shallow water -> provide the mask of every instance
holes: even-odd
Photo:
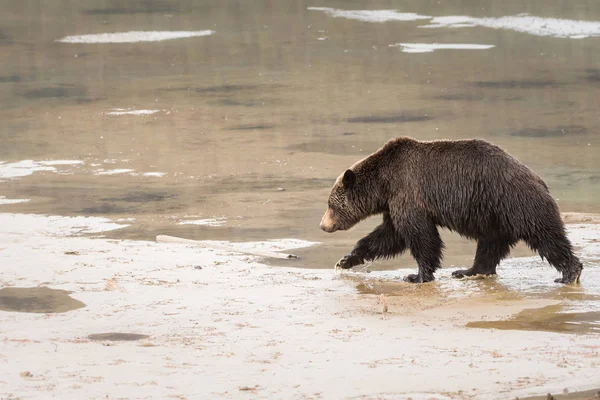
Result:
[[[596,36],[600,10],[592,0],[565,7],[562,1],[536,1],[526,4],[486,1],[441,4],[421,1],[385,2],[302,1],[254,2],[137,1],[125,4],[87,0],[69,3],[10,2],[0,14],[0,119],[0,195],[7,197],[0,206],[6,212],[104,216],[116,219],[134,218],[129,227],[108,233],[111,237],[152,239],[159,233],[189,238],[243,241],[290,237],[322,242],[321,246],[298,251],[304,267],[329,268],[379,221],[375,217],[349,232],[328,235],[317,229],[331,184],[346,167],[378,148],[389,138],[406,134],[421,139],[481,137],[496,142],[537,171],[549,184],[563,211],[600,212],[600,160],[596,153],[600,144],[595,103],[600,93],[600,38]],[[152,30],[152,42],[108,43],[65,43],[66,36]],[[474,253],[474,244],[447,233],[445,265],[469,265]],[[413,260],[406,255],[400,259],[375,265],[375,270],[414,266]],[[201,36],[163,40],[161,31],[215,32]],[[218,218],[219,224],[183,223]],[[543,18],[523,21],[520,12]],[[512,255],[530,255],[523,246]],[[41,163],[50,160],[67,160],[63,163]],[[424,48],[431,52],[404,52]],[[348,9],[371,12],[348,13]],[[7,202],[14,198],[29,202]]]
[[[0,291],[0,311],[36,313],[61,313],[70,311],[85,307],[85,304],[71,297],[68,291],[48,288],[49,287],[3,287]]]

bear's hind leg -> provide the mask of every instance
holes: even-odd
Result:
[[[571,244],[564,231],[564,228],[553,229],[559,233],[545,237],[533,237],[525,239],[530,248],[538,252],[541,257],[546,260],[562,274],[562,277],[555,280],[554,282],[568,284],[578,282],[583,268],[582,263],[573,253]]]
[[[472,268],[464,270],[457,270],[452,273],[452,277],[461,279],[460,278],[479,275],[496,275],[496,268],[500,261],[506,257],[509,253],[511,248],[515,243],[514,241],[502,240],[486,240],[480,239],[477,244],[477,248],[474,263]]]

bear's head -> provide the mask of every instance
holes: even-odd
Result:
[[[366,217],[371,214],[369,205],[368,197],[361,188],[362,184],[354,171],[348,169],[337,179],[331,191],[328,201],[328,208],[321,220],[320,227],[323,231],[331,233],[340,230],[345,230],[349,229]]]

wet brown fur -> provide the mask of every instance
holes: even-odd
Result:
[[[348,268],[379,258],[389,258],[410,250],[418,265],[419,273],[405,278],[411,282],[426,282],[434,279],[434,272],[441,266],[443,244],[436,227],[444,227],[478,242],[473,268],[453,272],[453,277],[496,274],[496,267],[518,241],[522,240],[558,270],[563,276],[556,282],[569,283],[576,281],[581,273],[582,264],[573,253],[557,205],[543,180],[526,166],[495,145],[482,140],[444,140],[424,142],[404,137],[389,141],[379,150],[352,166],[337,179],[328,201],[328,209],[320,228],[329,232],[348,229],[369,216],[383,213],[383,223],[356,244],[353,250],[338,262],[339,267]]]

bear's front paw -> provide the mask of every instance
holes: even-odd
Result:
[[[341,259],[336,263],[335,268],[349,269],[357,265],[362,264],[363,261],[357,255],[353,254],[348,254]]]

